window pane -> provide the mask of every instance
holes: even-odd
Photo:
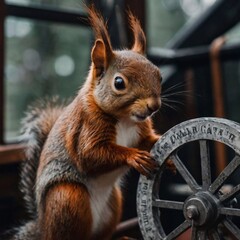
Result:
[[[31,5],[48,6],[52,7],[68,9],[77,10],[83,12],[84,10],[83,6],[82,8],[81,0],[80,2],[75,0],[4,0],[7,2],[5,3],[13,4],[30,5]]]
[[[193,21],[208,8],[218,0],[152,0],[150,1],[146,1],[147,7],[147,26],[148,38],[149,46],[154,47],[162,47],[177,33],[179,29],[183,27],[184,24]]]
[[[237,24],[237,25],[230,30],[225,34],[227,41],[227,43],[239,43],[240,35],[240,23]]]
[[[6,53],[5,60],[6,64],[5,75],[5,137],[8,141],[19,135],[20,121],[27,106],[35,100],[45,96],[59,95],[65,98],[75,95],[75,94],[83,82],[87,74],[90,61],[91,30],[87,28],[74,27],[67,25],[50,24],[45,22],[33,21],[11,17],[6,20]]]

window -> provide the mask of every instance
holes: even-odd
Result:
[[[163,47],[167,45],[167,44],[184,25],[192,22],[218,0],[152,0],[150,1],[146,1],[147,7],[147,26],[148,40],[149,46],[154,47]]]
[[[74,23],[69,24],[65,23],[65,12],[61,11],[57,17],[58,10],[48,11],[44,8],[36,7],[28,4],[34,3],[38,3],[40,7],[44,1],[22,1],[17,2],[26,4],[22,6],[18,5],[6,4],[6,15],[4,21],[4,26],[5,32],[4,37],[5,49],[4,60],[5,64],[3,81],[4,89],[4,104],[3,117],[4,130],[2,138],[4,142],[12,142],[16,141],[19,134],[20,122],[29,104],[40,98],[47,96],[60,95],[61,97],[68,98],[75,95],[77,91],[85,79],[88,71],[90,60],[89,55],[92,42],[91,30],[80,22],[82,11],[72,13],[67,11],[68,16]],[[36,20],[33,14],[27,18],[21,17],[23,12],[28,12],[30,8],[39,13]],[[71,1],[59,1],[58,6],[65,8]],[[53,15],[53,21],[44,21]],[[56,5],[56,1],[52,1],[52,6]],[[12,3],[17,1],[10,0],[6,2]],[[50,5],[51,1],[47,1],[49,4]]]
[[[39,98],[46,96],[59,95],[65,98],[68,98],[74,95],[85,78],[89,65],[89,57],[91,41],[91,34],[90,29],[45,22],[8,17],[5,26],[6,31],[5,46],[5,79],[4,83],[5,89],[5,110],[4,114],[5,118],[5,132],[4,136],[7,141],[13,140],[19,135],[20,123],[20,119],[22,118],[27,105]]]

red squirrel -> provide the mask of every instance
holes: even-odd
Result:
[[[138,20],[129,12],[129,21],[134,37],[134,43],[132,49],[120,50],[113,50],[104,20],[97,11],[92,8],[88,10],[91,24],[95,33],[95,42],[91,52],[91,64],[89,73],[84,84],[73,101],[67,105],[59,105],[52,102],[44,103],[28,112],[24,122],[24,131],[29,139],[26,153],[27,159],[23,166],[21,177],[21,184],[28,209],[32,214],[33,219],[17,229],[15,235],[10,239],[27,240],[109,240],[121,218],[122,208],[122,195],[120,187],[121,177],[132,167],[142,174],[147,176],[158,167],[149,152],[159,137],[153,130],[151,115],[161,107],[161,76],[159,68],[151,63],[145,56],[146,44],[146,38]]]

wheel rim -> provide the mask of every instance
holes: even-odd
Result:
[[[174,127],[164,134],[152,149],[152,154],[160,166],[159,170],[151,179],[141,176],[139,180],[137,195],[137,210],[140,228],[144,239],[174,239],[191,227],[191,239],[221,239],[220,234],[216,227],[221,224],[238,240],[240,235],[240,230],[231,219],[232,216],[240,217],[240,210],[231,207],[232,200],[240,193],[240,184],[236,185],[227,194],[222,194],[220,190],[229,178],[240,166],[240,125],[234,122],[225,119],[215,118],[199,118],[184,122]],[[192,193],[185,201],[176,201],[160,199],[157,190],[160,184],[166,161],[170,156],[178,172],[186,182]],[[235,155],[225,169],[216,178],[212,183],[211,176],[211,171],[208,141],[221,142],[229,147],[234,151]],[[199,141],[202,180],[201,185],[197,182],[182,162],[177,153],[182,146],[193,141]],[[181,211],[186,219],[170,233],[166,234],[160,220],[161,209],[172,209]]]

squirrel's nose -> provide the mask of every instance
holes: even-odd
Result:
[[[157,111],[160,107],[160,103],[156,102],[158,103],[155,103],[147,104],[147,107],[150,114],[151,114]]]

